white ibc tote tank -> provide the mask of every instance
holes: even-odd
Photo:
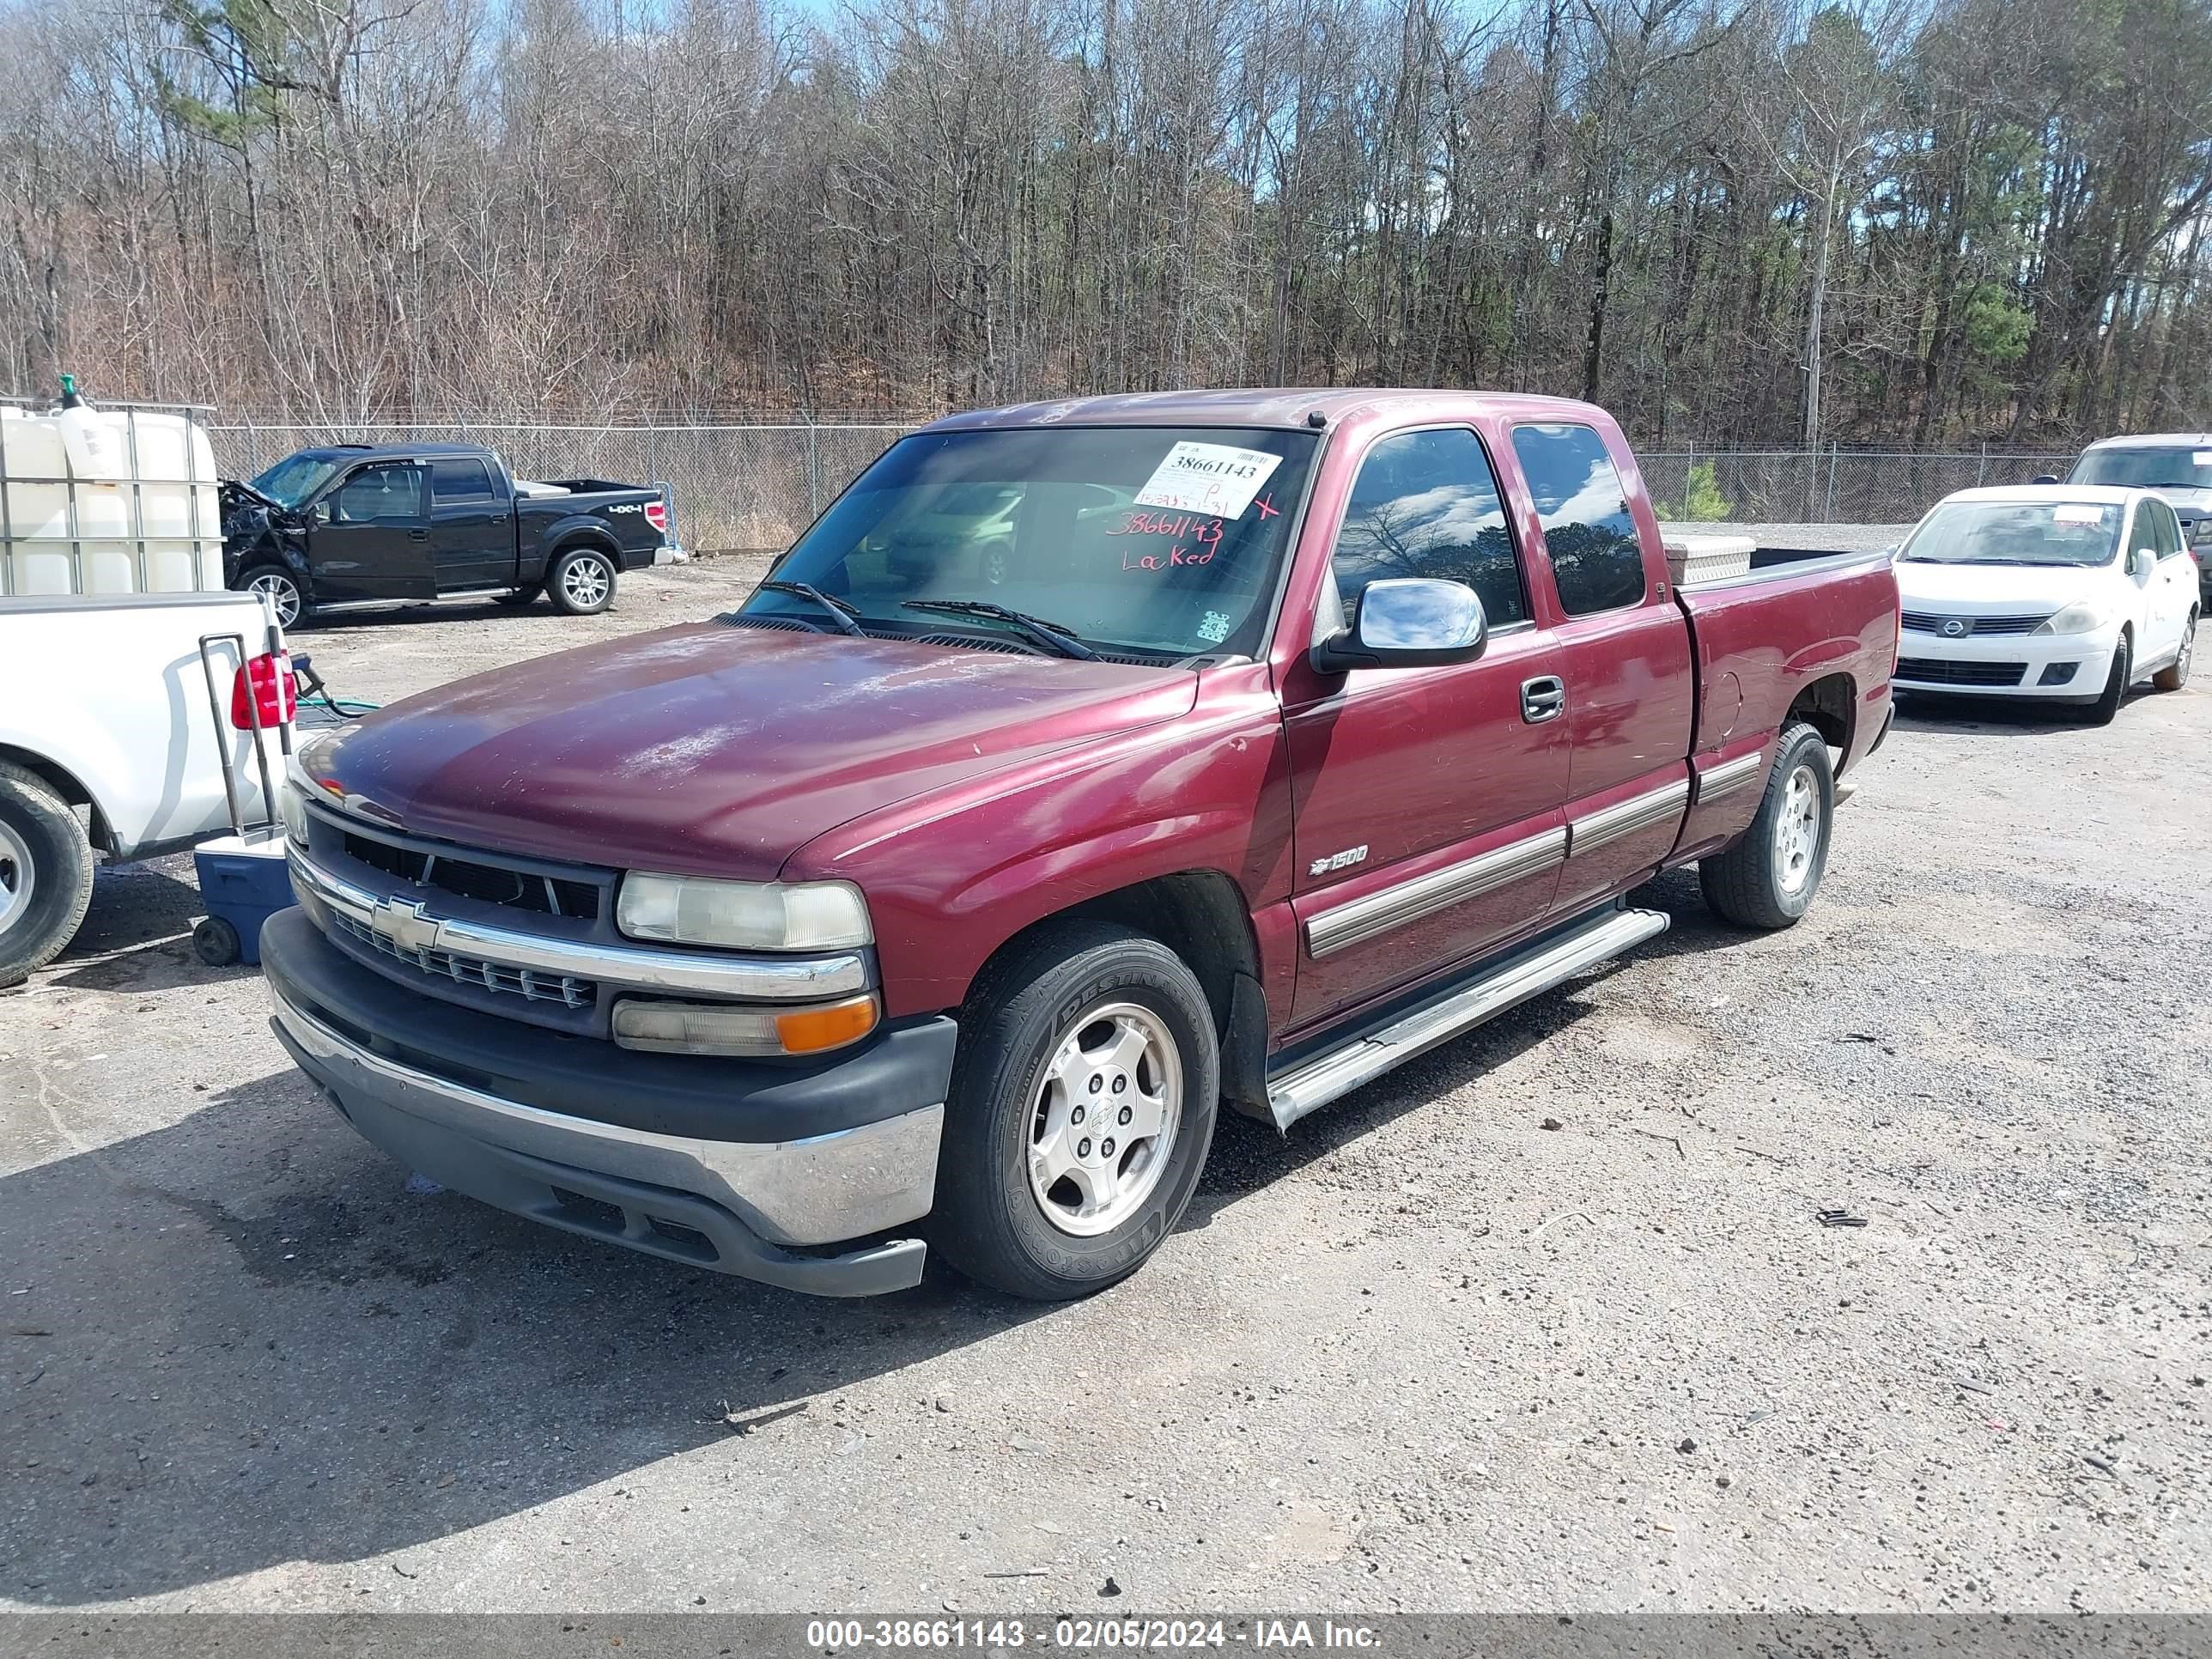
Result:
[[[0,472],[4,472],[4,546],[0,546],[0,595],[106,594],[214,590],[222,587],[221,512],[215,458],[199,410],[122,404],[95,410],[76,393],[72,377],[65,376],[63,407],[50,412],[0,402]]]

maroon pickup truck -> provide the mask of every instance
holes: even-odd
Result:
[[[349,1123],[415,1170],[497,1206],[674,1260],[822,1294],[879,1293],[916,1283],[928,1241],[974,1279],[1033,1298],[1079,1297],[1133,1272],[1173,1229],[1194,1193],[1221,1104],[1284,1127],[1404,1060],[1662,931],[1668,919],[1624,897],[1660,869],[1696,862],[1712,908],[1751,928],[1794,922],[1822,880],[1839,779],[1888,729],[1899,596],[1887,556],[1804,556],[1677,592],[1632,454],[1607,416],[1578,402],[1470,393],[1329,391],[1135,395],[958,415],[899,441],[845,492],[738,611],[466,679],[369,716],[305,754],[285,799],[296,906],[269,921],[261,945],[280,1039]]]

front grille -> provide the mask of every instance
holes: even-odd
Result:
[[[595,921],[599,915],[600,892],[596,884],[537,873],[388,842],[347,830],[342,844],[348,856],[418,885],[435,887],[464,897],[538,914]]]
[[[1946,623],[1954,622],[1966,624],[1962,632],[1947,635],[1954,638],[1981,635],[2021,635],[2031,633],[2053,613],[2047,612],[2027,615],[1967,617],[1953,614],[1906,611],[1902,613],[1902,624],[1906,630],[1933,634],[1942,633]]]
[[[572,975],[548,974],[437,949],[405,948],[343,913],[331,913],[332,927],[356,941],[428,975],[491,993],[518,995],[529,1001],[557,1003],[574,1011],[596,1006],[598,982]]]
[[[1898,660],[1895,678],[1923,684],[1988,687],[2019,685],[2027,665],[2022,662],[1971,662],[1902,658]]]

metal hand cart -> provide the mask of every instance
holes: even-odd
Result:
[[[232,833],[198,846],[194,855],[199,888],[210,914],[193,928],[195,954],[210,966],[258,963],[260,927],[271,915],[294,902],[285,860],[286,836],[276,792],[283,780],[273,777],[264,736],[272,727],[264,720],[260,689],[246,672],[242,699],[260,788],[262,814],[248,822],[227,753],[236,720],[239,677],[252,658],[244,633],[204,635],[198,645],[218,745]],[[288,696],[284,680],[288,665],[280,629],[272,622],[266,629],[263,655],[273,659],[276,720],[273,725],[281,756],[288,761],[293,751],[293,724],[299,711]],[[216,659],[229,653],[234,707],[227,712],[217,688]]]

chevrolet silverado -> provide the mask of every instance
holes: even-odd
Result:
[[[1661,869],[1696,863],[1710,905],[1734,924],[1779,929],[1805,914],[1826,867],[1838,784],[1887,734],[1900,606],[1887,555],[1794,557],[1678,592],[1635,461],[1613,421],[1591,405],[1520,395],[1334,390],[1133,395],[959,414],[899,441],[849,487],[737,611],[477,676],[385,709],[306,752],[285,797],[296,907],[270,919],[261,943],[280,1041],[355,1128],[417,1171],[492,1205],[673,1260],[817,1293],[868,1294],[915,1285],[931,1246],[975,1279],[1032,1298],[1087,1295],[1136,1269],[1189,1204],[1222,1105],[1282,1127],[1519,1001],[1626,952],[1668,924],[1628,896]],[[929,558],[901,544],[898,526],[927,521]],[[947,528],[965,510],[987,557]]]

